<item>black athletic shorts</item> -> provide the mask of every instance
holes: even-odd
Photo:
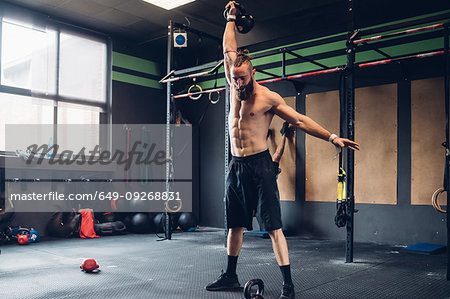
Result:
[[[232,157],[229,168],[226,184],[226,202],[227,228],[241,227],[245,227],[249,230],[253,230],[252,223],[252,217],[255,215],[262,231],[270,231],[282,228],[279,194],[276,179],[277,174],[270,154],[268,150],[266,151],[245,157]]]

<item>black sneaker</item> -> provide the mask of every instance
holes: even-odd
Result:
[[[232,277],[225,273],[223,273],[223,269],[221,273],[221,274],[216,281],[213,282],[209,284],[204,288],[209,291],[213,291],[230,290],[240,288],[240,286],[237,275],[236,276]]]
[[[287,284],[283,283],[282,292],[279,299],[293,299],[295,298],[295,294],[294,287],[292,284]]]

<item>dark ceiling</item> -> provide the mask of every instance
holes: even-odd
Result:
[[[80,26],[89,28],[132,41],[137,45],[161,43],[160,38],[167,36],[167,26],[170,19],[214,36],[220,39],[222,34],[225,22],[222,16],[223,9],[227,1],[221,0],[198,0],[175,9],[168,11],[140,0],[3,0],[6,2],[13,3]],[[243,46],[259,44],[263,45],[275,40],[287,42],[332,34],[347,31],[347,4],[349,0],[241,0],[248,12],[254,16],[256,24],[253,30],[248,34],[239,36],[238,44]],[[450,0],[407,1],[403,0],[353,0],[355,4],[355,19],[356,27],[363,27],[395,20],[444,10],[450,8]]]

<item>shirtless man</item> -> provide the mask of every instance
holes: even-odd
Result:
[[[359,144],[332,134],[307,116],[300,114],[286,104],[281,96],[256,82],[254,77],[255,73],[250,58],[246,53],[237,51],[237,46],[234,20],[236,12],[234,1],[230,1],[227,5],[230,9],[223,38],[224,60],[226,78],[230,86],[230,111],[228,121],[229,127],[232,158],[230,163],[226,186],[226,202],[228,237],[227,242],[227,249],[228,259],[226,272],[221,274],[217,280],[206,286],[207,291],[216,291],[240,288],[236,272],[237,259],[242,245],[244,227],[252,231],[252,217],[256,214],[261,230],[267,231],[272,241],[273,250],[283,278],[282,293],[279,299],[295,298],[294,286],[292,282],[287,244],[282,229],[279,196],[276,179],[276,172],[268,148],[266,138],[269,126],[275,114],[306,133],[330,142],[339,147],[347,147],[353,150],[359,150]]]

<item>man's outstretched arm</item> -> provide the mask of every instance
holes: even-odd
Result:
[[[334,136],[333,137],[331,133],[316,122],[307,116],[301,114],[294,110],[292,107],[288,106],[282,97],[276,93],[272,92],[273,104],[272,111],[279,116],[303,131],[308,134],[327,141],[331,141],[335,145],[341,147],[347,147],[353,150],[359,150],[359,144],[351,140]]]
[[[233,64],[236,58],[237,54],[237,50],[236,33],[235,24],[234,20],[236,16],[236,9],[234,5],[234,1],[230,1],[226,7],[230,7],[228,15],[227,22],[224,33],[223,38],[224,62],[225,72],[226,78],[229,84],[232,84],[230,71]]]

